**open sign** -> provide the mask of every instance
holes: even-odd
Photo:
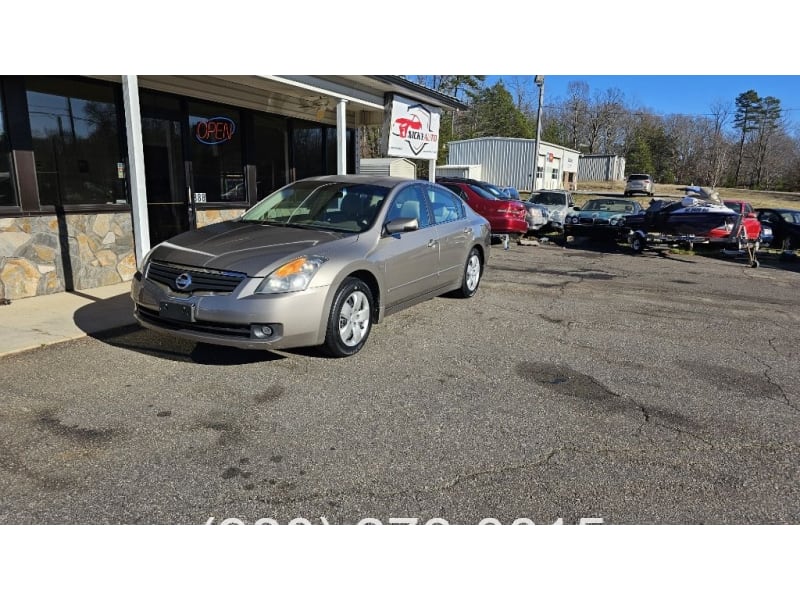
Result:
[[[202,143],[210,145],[220,144],[231,140],[236,130],[236,126],[233,120],[226,117],[214,117],[199,122],[194,126],[196,139]]]

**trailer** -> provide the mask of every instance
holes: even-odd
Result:
[[[750,267],[757,268],[760,264],[757,258],[757,253],[760,248],[760,239],[749,239],[743,224],[743,218],[740,214],[729,236],[722,241],[718,239],[713,242],[707,237],[691,234],[679,234],[629,229],[625,239],[634,253],[640,254],[648,247],[658,249],[677,247],[692,251],[696,244],[709,245],[713,243],[725,245],[721,250],[722,256],[740,258],[744,256]],[[732,249],[733,245],[737,249]]]

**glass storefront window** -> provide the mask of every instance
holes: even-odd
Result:
[[[2,96],[0,93],[0,207],[5,206],[16,206],[13,181],[11,174],[11,167],[10,146],[5,126],[4,113],[4,108],[2,102]]]
[[[325,127],[326,141],[326,174],[337,174],[337,127]],[[355,130],[351,129],[346,129],[346,144],[347,152],[346,165],[347,173],[351,174],[355,173]]]
[[[327,174],[337,174],[337,130],[335,126],[327,126],[294,120],[292,141],[293,157],[296,179]],[[351,174],[355,172],[355,130],[347,128],[346,133],[347,159],[346,164],[347,172]]]
[[[317,124],[295,121],[293,127],[293,134],[292,138],[295,179],[299,180],[308,177],[321,175],[325,173],[325,166],[323,162],[323,127]]]
[[[261,199],[286,184],[286,119],[278,117],[273,117],[257,113],[254,117],[255,135],[255,156],[254,163],[256,168],[257,188],[257,199]]]
[[[243,203],[247,200],[243,163],[241,123],[240,111],[217,105],[189,101],[189,127],[195,201],[200,202],[230,202]]]
[[[41,205],[122,204],[128,203],[125,162],[118,122],[118,110],[114,84],[96,81],[86,81],[54,76],[26,77],[27,100]]]

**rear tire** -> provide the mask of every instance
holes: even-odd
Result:
[[[462,298],[469,298],[475,295],[479,286],[483,269],[483,265],[480,253],[476,248],[472,248],[468,256],[465,264],[461,287],[454,292],[456,296]]]
[[[370,288],[360,279],[349,277],[344,280],[336,293],[329,317],[323,349],[330,355],[337,358],[351,356],[360,351],[365,344],[371,331],[373,298]]]
[[[630,243],[632,251],[637,254],[642,253],[645,247],[645,238],[640,234],[634,234],[634,235]]]

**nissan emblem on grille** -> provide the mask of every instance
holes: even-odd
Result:
[[[176,287],[181,290],[184,290],[190,286],[192,282],[191,276],[187,273],[181,273],[175,280]]]

